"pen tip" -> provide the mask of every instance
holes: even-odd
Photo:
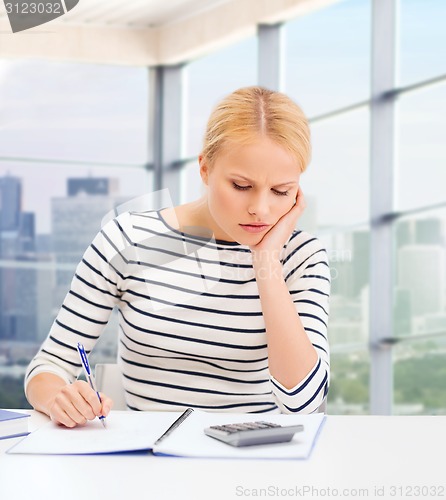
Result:
[[[106,428],[105,419],[106,418],[102,418],[100,419],[104,428]]]

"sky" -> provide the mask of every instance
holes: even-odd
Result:
[[[122,196],[136,197],[150,190],[150,178],[140,166],[148,161],[147,130],[147,101],[148,77],[146,68],[136,68],[26,60],[0,60],[0,158],[38,158],[74,160],[81,163],[73,165],[0,160],[0,176],[8,173],[24,178],[24,210],[37,212],[37,232],[48,232],[50,228],[50,198],[65,196],[66,178],[70,176],[111,176],[120,178]],[[283,31],[285,51],[284,91],[299,103],[310,118],[368,97],[370,89],[370,31],[371,9],[369,0],[348,0],[287,23]],[[369,112],[363,109],[312,125],[313,145],[313,161],[302,180],[304,191],[312,201],[320,225],[356,224],[368,219]],[[396,208],[403,209],[444,201],[445,162],[444,133],[446,129],[446,83],[404,96],[397,103],[397,152]],[[206,119],[213,105],[223,96],[238,87],[256,83],[257,68],[256,63],[257,42],[254,37],[189,64],[186,74],[186,131],[184,152],[187,157],[198,154]],[[401,0],[399,7],[401,18],[398,34],[399,59],[396,78],[399,86],[446,74],[446,33],[442,25],[446,16],[446,2],[439,0]],[[94,162],[106,162],[107,166],[93,167]]]

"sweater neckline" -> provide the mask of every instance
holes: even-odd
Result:
[[[218,239],[214,238],[215,237],[208,238],[183,232],[171,226],[165,219],[161,213],[166,207],[156,211],[160,220],[166,228],[175,233],[185,238],[198,240],[205,242],[215,242],[217,245],[222,246],[229,248],[246,249],[250,250],[247,245],[243,245],[235,241],[230,241]]]

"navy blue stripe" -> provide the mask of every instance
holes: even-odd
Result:
[[[121,298],[120,297],[119,295],[112,294],[112,293],[106,290],[101,289],[94,285],[90,283],[76,273],[75,272],[75,277],[88,286],[106,295],[109,295],[117,299]]]
[[[77,351],[78,350],[74,347],[61,341],[57,339],[51,335],[49,335],[49,337],[53,342],[73,351]],[[87,355],[89,352],[90,351],[86,351]]]
[[[297,394],[303,390],[305,388],[306,388],[313,378],[318,371],[321,365],[321,359],[319,358],[318,362],[312,373],[309,376],[302,385],[300,385],[297,389],[292,392],[281,387],[277,385],[273,379],[271,379],[272,384],[280,391],[288,396],[293,396]]]
[[[188,276],[202,280],[235,284],[246,284],[251,282],[255,282],[255,277],[248,280],[234,280],[216,277],[183,271],[176,269],[171,269],[165,266],[160,266],[158,265],[130,259],[127,259],[121,251],[107,238],[110,243],[119,255],[124,262],[128,265],[132,264],[153,269],[162,270],[167,273],[172,273],[176,275]],[[125,232],[117,222],[118,226],[123,233],[130,246],[133,247],[137,245],[132,243],[128,237]],[[122,279],[126,279],[129,277],[125,277]]]
[[[306,266],[303,265],[309,260],[316,254],[320,252],[324,252],[325,254],[325,250],[319,250],[313,254],[308,257],[297,266],[290,271],[285,278],[285,281],[289,281],[287,280],[294,274],[303,266],[307,269],[308,269],[315,266],[315,264],[310,264]],[[329,267],[328,262],[321,262],[321,263],[326,265],[328,269]]]
[[[328,298],[329,296],[330,295],[320,290],[312,288],[308,288],[310,289],[294,290],[290,290],[290,294],[294,294],[305,293],[309,292],[316,293],[326,296]]]
[[[150,333],[159,336],[178,339],[183,341],[199,343],[234,349],[253,350],[264,349],[268,346],[265,344],[254,346],[246,346],[229,344],[218,342],[181,336],[142,328],[133,324],[128,320],[124,317],[122,310],[119,311],[122,317],[127,324],[136,330],[141,331],[145,333]],[[213,328],[215,329],[217,327],[210,327]]]
[[[96,307],[112,311],[113,309],[113,307],[108,306],[96,303],[87,299],[79,294],[70,289],[69,294],[71,294],[77,298]]]
[[[284,407],[288,409],[287,410],[291,412],[296,413],[301,411],[310,404],[312,403],[326,383],[328,378],[327,373],[325,373],[325,376],[322,382],[315,393],[313,395],[307,402],[299,407],[295,408],[290,407],[285,404],[284,403]]]
[[[96,324],[106,325],[108,322],[109,321],[101,321],[90,318],[79,313],[68,307],[64,304],[63,303],[62,308],[66,310],[72,314],[87,321],[89,321]]]
[[[328,263],[325,261],[318,261],[318,262],[311,264],[307,265],[306,268],[307,269],[314,267],[320,264],[324,265],[328,267],[329,267]]]
[[[302,234],[302,230],[293,230],[293,232],[289,239],[288,240],[285,246],[286,249],[294,239],[301,234]]]
[[[140,352],[130,348],[125,343],[121,338],[120,340],[121,344],[129,351],[134,353],[138,355],[154,359],[165,359],[171,362],[176,360],[189,361],[195,363],[200,363],[208,365],[224,371],[239,373],[256,373],[264,371],[267,367],[267,366],[257,369],[249,370],[243,370],[232,368],[227,368],[212,362],[206,361],[200,359],[196,359],[195,355],[190,355],[190,357],[180,356],[160,356],[152,355]],[[166,349],[156,348],[164,351],[168,351],[174,353],[177,351],[170,351]],[[223,360],[229,362],[232,360],[226,359]]]
[[[74,363],[68,360],[50,352],[42,348],[41,351],[62,361],[78,368],[80,368],[83,366],[80,364]]]
[[[185,391],[226,396],[245,396],[249,397],[254,396],[259,396],[270,395],[273,393],[271,391],[259,393],[237,393],[225,392],[213,390],[199,388],[188,386],[182,386],[160,382],[155,382],[151,380],[144,379],[140,379],[123,374],[124,377],[135,382],[155,386],[160,387],[164,387],[170,389]]]
[[[177,269],[172,269],[168,267],[134,260],[130,259],[127,260],[123,255],[122,257],[125,261],[127,265],[137,265],[151,269],[161,270],[167,273],[195,278],[202,280],[220,283],[238,284],[241,285],[250,283],[256,281],[255,277],[247,280],[235,280],[201,274],[184,271]],[[124,279],[128,279],[127,275]]]
[[[312,328],[306,327],[304,325],[304,328],[306,332],[310,332],[315,333],[321,336],[326,340],[326,335],[325,335],[321,332]]]
[[[100,336],[95,336],[89,335],[74,329],[62,323],[56,318],[55,323],[59,325],[61,327],[71,332],[86,338],[93,339],[98,339],[99,337]]]
[[[251,316],[261,316],[264,314],[260,311],[250,312],[245,311],[221,310],[202,307],[195,306],[173,302],[157,298],[153,296],[149,296],[141,294],[135,294],[145,298],[151,301],[161,303],[166,305],[173,306],[180,308],[192,310],[225,315],[236,316],[244,316],[242,317]],[[125,300],[122,301],[125,302],[131,306],[131,303]]]
[[[168,322],[188,325],[214,330],[229,331],[233,332],[250,334],[259,333],[264,333],[266,332],[265,328],[257,329],[243,329],[232,327],[221,326],[212,324],[207,324],[188,321],[172,318],[165,316],[159,315],[138,309],[129,301],[123,300],[130,308],[141,315],[157,319]],[[144,331],[151,331],[149,330],[141,330]]]
[[[163,368],[155,366],[143,364],[138,362],[132,361],[126,359],[121,355],[120,357],[122,361],[131,365],[163,372],[172,373],[177,373],[181,374],[208,378],[227,381],[228,382],[247,384],[262,384],[266,383],[270,379],[250,380],[244,380],[236,379],[228,377],[200,372],[186,370],[172,369]]]
[[[174,401],[164,400],[141,395],[137,394],[126,389],[125,391],[129,394],[142,399],[152,401],[158,403],[167,404],[175,406],[188,407],[204,409],[213,410],[238,408],[243,407],[268,406],[276,406],[275,403],[269,402],[261,402],[243,403],[223,405],[202,405],[186,403]]]
[[[324,352],[324,353],[328,355],[327,349],[326,351],[323,347],[322,347],[316,344],[312,343],[312,344],[315,348],[320,350]]]
[[[313,278],[325,280],[329,282],[330,282],[330,279],[324,276],[318,275],[303,275],[299,278]]]
[[[300,317],[306,317],[314,319],[321,322],[327,329],[327,323],[324,321],[319,317],[315,315],[307,313],[301,312],[298,313]]]
[[[84,258],[82,258],[82,262],[91,270],[107,282],[112,285],[116,287],[117,287],[117,283],[115,282],[114,282],[105,276],[97,269],[92,265]],[[96,248],[92,243],[91,246],[93,249],[97,249]]]
[[[318,241],[317,238],[313,237],[305,241],[289,253],[289,254],[284,260],[284,264],[290,260],[297,252],[310,243],[314,241]],[[316,253],[322,250],[321,249],[316,252],[314,253]]]
[[[95,243],[91,243],[90,246],[94,251],[100,258],[105,264],[109,265],[109,261],[108,260],[105,256],[94,244]],[[100,234],[104,235],[106,234],[102,229],[100,233]]]
[[[33,371],[42,366],[47,366],[44,364],[39,364],[35,366],[27,373],[25,381],[26,379],[27,381],[30,375],[31,375]]]
[[[132,338],[126,333],[121,324],[120,326],[121,332],[127,339],[134,343],[142,346],[156,349],[161,350],[165,352],[170,352],[175,354],[188,355],[198,358],[210,359],[218,361],[225,361],[235,363],[254,363],[267,361],[269,359],[266,357],[251,360],[243,359],[236,359],[224,358],[212,356],[208,356],[195,354],[191,354],[186,352],[172,350],[144,343],[136,340]]]
[[[147,278],[141,278],[131,275],[130,275],[122,279],[143,282],[171,289],[180,291],[184,293],[188,293],[192,295],[215,298],[231,299],[244,300],[255,300],[259,299],[259,295],[250,295],[214,294],[207,292],[197,292],[191,289],[188,289],[162,282],[151,280]],[[123,289],[121,293],[127,293],[144,298],[149,298],[151,297],[134,291],[130,289]]]
[[[212,260],[206,259],[201,256],[193,255],[192,256],[184,253],[179,253],[169,250],[162,248],[151,246],[147,246],[140,243],[134,243],[133,246],[139,248],[143,250],[147,250],[175,257],[171,262],[178,259],[183,259],[198,262],[200,263],[213,264],[236,268],[252,269],[253,266],[250,264],[239,264],[230,262],[226,262],[218,260]],[[157,233],[149,229],[138,226],[133,226],[133,228],[139,230],[151,233],[157,236],[165,236],[165,233]],[[202,244],[198,246],[197,251],[203,248],[208,248],[208,246]],[[176,240],[181,241],[188,241],[180,238],[175,238]]]
[[[294,303],[305,303],[313,305],[318,307],[322,309],[327,316],[328,316],[328,313],[322,305],[315,302],[311,300],[305,299],[300,299],[296,300],[293,300]]]

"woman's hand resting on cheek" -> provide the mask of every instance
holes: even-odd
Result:
[[[253,259],[262,258],[272,258],[278,260],[280,259],[280,254],[284,245],[287,241],[295,228],[298,220],[302,214],[306,206],[306,205],[303,193],[299,186],[295,203],[288,212],[283,215],[271,229],[267,232],[259,243],[250,247],[253,254]]]

